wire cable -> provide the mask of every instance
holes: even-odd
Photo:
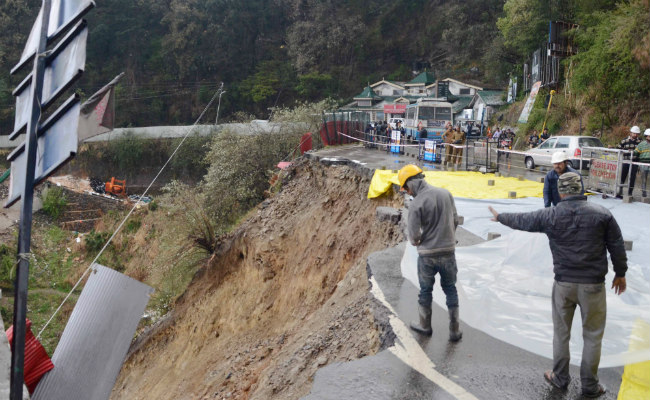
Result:
[[[139,198],[129,212],[118,226],[102,248],[64,299],[37,335],[37,339],[40,339],[42,334],[54,318],[71,295],[76,289],[111,242],[132,214],[141,203],[141,199],[145,196],[178,151],[190,134],[201,120],[218,95],[218,90],[213,96],[207,105],[192,126],[188,128],[187,132],[174,151]]]

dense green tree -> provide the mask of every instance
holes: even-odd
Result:
[[[641,109],[647,107],[647,100],[650,95],[650,29],[648,22],[649,0],[633,0],[621,3],[615,10],[607,12],[601,11],[594,13],[585,21],[589,24],[578,32],[577,39],[582,50],[574,57],[575,65],[570,83],[580,92],[585,93],[590,104],[594,106],[604,118],[608,125],[615,123],[619,116],[618,107],[627,104],[634,109],[627,111],[633,115]]]
[[[417,72],[427,68],[440,77],[471,78],[488,86],[502,86],[507,78],[546,38],[549,20],[570,21],[580,25],[580,55],[575,59],[576,89],[588,91],[590,74],[617,78],[643,67],[649,45],[647,35],[625,33],[627,5],[638,11],[648,1],[584,0],[463,0],[451,2],[439,0],[211,0],[115,0],[97,2],[97,6],[87,17],[90,29],[86,74],[74,90],[87,97],[121,71],[127,73],[117,91],[117,125],[134,126],[192,123],[223,81],[227,92],[222,99],[220,121],[238,113],[267,117],[270,107],[289,105],[298,100],[315,100],[331,96],[345,101],[367,83],[381,79],[409,80]],[[6,0],[0,4],[0,132],[9,132],[13,126],[13,102],[11,91],[23,76],[10,77],[8,71],[17,62],[41,2],[37,0]],[[607,89],[607,100],[611,105],[623,98],[629,89]],[[206,114],[205,121],[213,121],[216,116],[216,106]],[[606,66],[600,65],[607,57],[621,60]],[[623,38],[631,38],[637,45],[621,45]],[[603,83],[604,90],[615,83]],[[617,44],[610,49],[604,43]],[[609,17],[612,26],[605,26]]]

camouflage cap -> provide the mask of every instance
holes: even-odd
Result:
[[[559,176],[558,183],[558,192],[561,194],[578,195],[582,194],[582,190],[581,179],[580,175],[574,172],[567,172]]]

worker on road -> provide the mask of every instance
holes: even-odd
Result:
[[[419,322],[411,322],[411,329],[428,336],[432,334],[431,320],[432,312],[432,293],[436,274],[440,274],[441,286],[446,296],[446,303],[448,310],[450,322],[449,327],[449,340],[454,342],[460,340],[462,336],[459,325],[459,304],[456,286],[457,274],[457,268],[455,256],[455,231],[458,224],[458,218],[453,197],[446,189],[434,187],[425,182],[423,171],[415,165],[410,164],[402,168],[397,175],[401,189],[414,197],[409,207],[407,226],[409,242],[417,247],[418,257],[417,267],[420,289],[418,302]]]
[[[633,152],[640,143],[642,141],[639,139],[640,129],[638,126],[633,126],[630,130],[629,136],[621,141],[618,146],[618,149],[625,150]],[[639,166],[632,164],[631,168],[629,163],[623,163],[622,166],[621,180],[620,182],[622,186],[625,183],[629,173],[630,178],[629,179],[628,194],[630,197],[633,193],[633,189],[635,185],[635,180],[638,168]],[[618,196],[622,196],[622,188],[617,191]],[[630,158],[630,154],[624,155],[624,159],[629,160]]]
[[[441,137],[445,145],[445,159],[444,161],[445,165],[452,161],[453,150],[454,150],[452,146],[450,146],[453,140],[454,131],[452,127],[451,123],[447,123],[445,131]]]
[[[557,184],[559,176],[566,172],[570,172],[577,173],[577,171],[568,165],[567,161],[569,157],[564,151],[553,153],[551,160],[554,168],[548,172],[544,180],[543,195],[545,207],[557,206],[561,199],[558,190]],[[583,192],[584,194],[584,185],[581,178],[581,183]]]
[[[466,137],[464,132],[458,127],[453,131],[452,140],[452,144],[459,147],[453,147],[453,151],[452,160],[453,163],[458,165],[462,162],[463,150],[462,145],[466,144],[465,143]]]
[[[615,274],[612,285],[616,294],[622,294],[626,289],[627,259],[622,235],[619,226],[609,210],[599,205],[588,202],[582,192],[581,177],[576,173],[568,172],[559,176],[558,189],[562,199],[557,206],[526,213],[499,213],[489,206],[494,220],[517,230],[545,233],[548,237],[553,260],[555,279],[552,294],[553,344],[553,369],[544,373],[545,380],[557,388],[566,389],[570,382],[569,368],[570,358],[569,345],[572,323],[576,306],[580,306],[584,344],[580,371],[583,396],[592,398],[605,394],[606,388],[600,384],[597,372],[600,360],[601,346],[606,320],[606,310],[605,277],[608,271],[607,251],[609,252]]]
[[[650,171],[650,128],[644,131],[644,136],[645,140],[638,145],[635,149],[633,153],[633,159],[637,159],[641,163],[649,164],[649,165],[644,165],[640,167],[642,174],[642,195],[644,198],[647,196],[646,187],[648,176]]]

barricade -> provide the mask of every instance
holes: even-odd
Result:
[[[405,149],[410,148],[409,154],[414,156],[417,150],[417,160],[428,162],[443,162],[448,152],[455,148],[464,150],[450,160],[458,167],[463,167],[467,170],[479,170],[483,172],[496,172],[523,175],[530,170],[525,166],[526,152],[497,147],[497,141],[485,137],[469,138],[464,145],[446,144],[440,139],[411,140],[402,138],[399,132],[392,132],[390,138],[373,131],[364,134],[363,125],[360,121],[350,121],[346,124],[338,120],[341,130],[333,130],[337,121],[328,121],[321,127],[321,137],[326,145],[361,142],[368,148],[376,148],[395,154],[406,154]],[[625,158],[630,157],[631,151],[593,147],[582,147],[579,162],[575,167],[582,173],[585,184],[585,189],[590,192],[613,196],[626,193],[630,186],[629,176],[635,176],[634,194],[646,197],[648,182],[650,175],[650,164],[635,162]],[[546,166],[540,171],[550,170],[553,166]],[[624,169],[628,169],[629,173],[625,174]]]
[[[403,148],[404,143],[402,143],[401,132],[399,131],[392,131],[391,134],[391,139],[390,152],[393,153],[400,154],[404,154],[404,146]]]

